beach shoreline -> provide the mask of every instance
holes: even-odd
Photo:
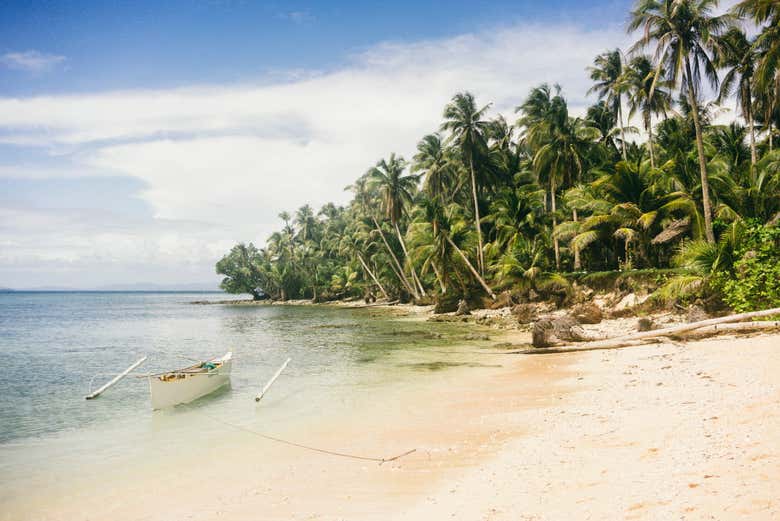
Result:
[[[372,406],[357,408],[351,417],[312,428],[298,439],[315,440],[318,446],[386,458],[415,448],[411,455],[382,465],[277,446],[229,428],[224,443],[201,456],[218,458],[206,468],[181,462],[155,476],[140,475],[96,489],[81,502],[64,495],[42,512],[38,500],[5,512],[0,519],[68,519],[109,518],[119,521],[135,519],[262,519],[377,520],[470,519],[505,520],[608,519],[775,519],[780,513],[780,428],[780,386],[775,377],[780,368],[780,334],[762,334],[745,337],[724,336],[684,343],[664,342],[616,350],[529,356],[507,354],[494,346],[529,342],[529,332],[494,328],[486,336],[466,343],[474,363],[442,368],[414,385],[375,395]],[[426,320],[428,312],[406,310],[404,320]],[[410,356],[399,351],[399,363]],[[138,503],[137,497],[155,498]]]

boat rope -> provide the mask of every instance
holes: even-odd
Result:
[[[223,420],[219,418],[195,409],[187,404],[181,404],[194,412],[202,415],[216,422],[259,437],[271,441],[311,451],[334,456],[366,461],[378,462],[380,465],[398,460],[417,451],[417,449],[412,449],[392,457],[373,457],[353,454],[331,450],[314,447],[268,435],[249,428]]]

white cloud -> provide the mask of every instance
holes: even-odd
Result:
[[[22,52],[10,52],[0,56],[0,62],[9,68],[14,69],[37,73],[47,71],[66,61],[66,57],[58,55],[48,54],[42,53],[36,50],[31,50]]]
[[[315,20],[315,16],[308,10],[300,10],[298,11],[292,11],[280,13],[279,12],[278,17],[282,19],[289,20],[296,24],[301,24],[313,22]]]
[[[0,143],[22,143],[69,156],[61,177],[100,173],[140,178],[147,187],[141,194],[159,219],[211,222],[223,235],[202,235],[190,228],[177,231],[209,248],[224,238],[248,240],[266,236],[278,226],[277,213],[308,203],[318,206],[328,201],[343,202],[349,197],[342,189],[379,159],[395,152],[410,158],[420,137],[440,126],[443,107],[457,91],[472,90],[480,103],[494,102],[494,110],[514,119],[513,109],[540,82],[560,82],[574,112],[582,114],[591,100],[584,98],[590,82],[585,69],[599,52],[626,44],[622,26],[592,32],[573,26],[519,25],[452,38],[408,43],[383,43],[353,58],[350,65],[339,70],[271,85],[219,85],[16,99],[0,98]],[[163,244],[151,242],[159,251],[187,253],[187,246],[175,241]],[[0,166],[0,176],[19,177],[19,170],[12,165]],[[30,168],[30,176],[40,176],[43,170]]]

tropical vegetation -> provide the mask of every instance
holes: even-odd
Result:
[[[316,212],[306,204],[292,215],[280,213],[282,224],[262,248],[238,243],[217,265],[224,291],[283,299],[321,300],[359,297],[424,302],[451,298],[492,298],[505,289],[533,298],[567,286],[573,274],[655,269],[675,274],[658,294],[672,300],[705,293],[738,310],[780,304],[780,231],[780,152],[777,148],[780,116],[780,3],[776,0],[745,0],[720,15],[717,0],[638,0],[626,30],[637,39],[629,50],[610,49],[595,57],[587,71],[596,100],[582,115],[573,112],[560,85],[541,84],[518,98],[514,121],[490,113],[491,106],[469,92],[456,93],[443,110],[441,126],[420,139],[415,155],[408,159],[391,152],[371,166],[347,188],[353,196],[347,205],[327,204]]]

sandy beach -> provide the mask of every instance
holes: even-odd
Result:
[[[722,337],[686,343],[664,343],[616,350],[530,356],[499,353],[493,346],[500,341],[523,342],[528,333],[503,331],[471,344],[470,362],[434,371],[419,383],[376,396],[375,405],[355,410],[350,420],[326,423],[292,438],[355,454],[389,457],[414,448],[415,452],[397,461],[381,464],[330,456],[274,444],[228,427],[223,440],[193,461],[172,453],[170,463],[151,476],[133,470],[118,470],[94,490],[74,474],[72,491],[49,499],[14,503],[0,518],[13,519],[215,520],[219,519],[416,520],[713,519],[777,519],[780,515],[780,381],[780,335]]]

